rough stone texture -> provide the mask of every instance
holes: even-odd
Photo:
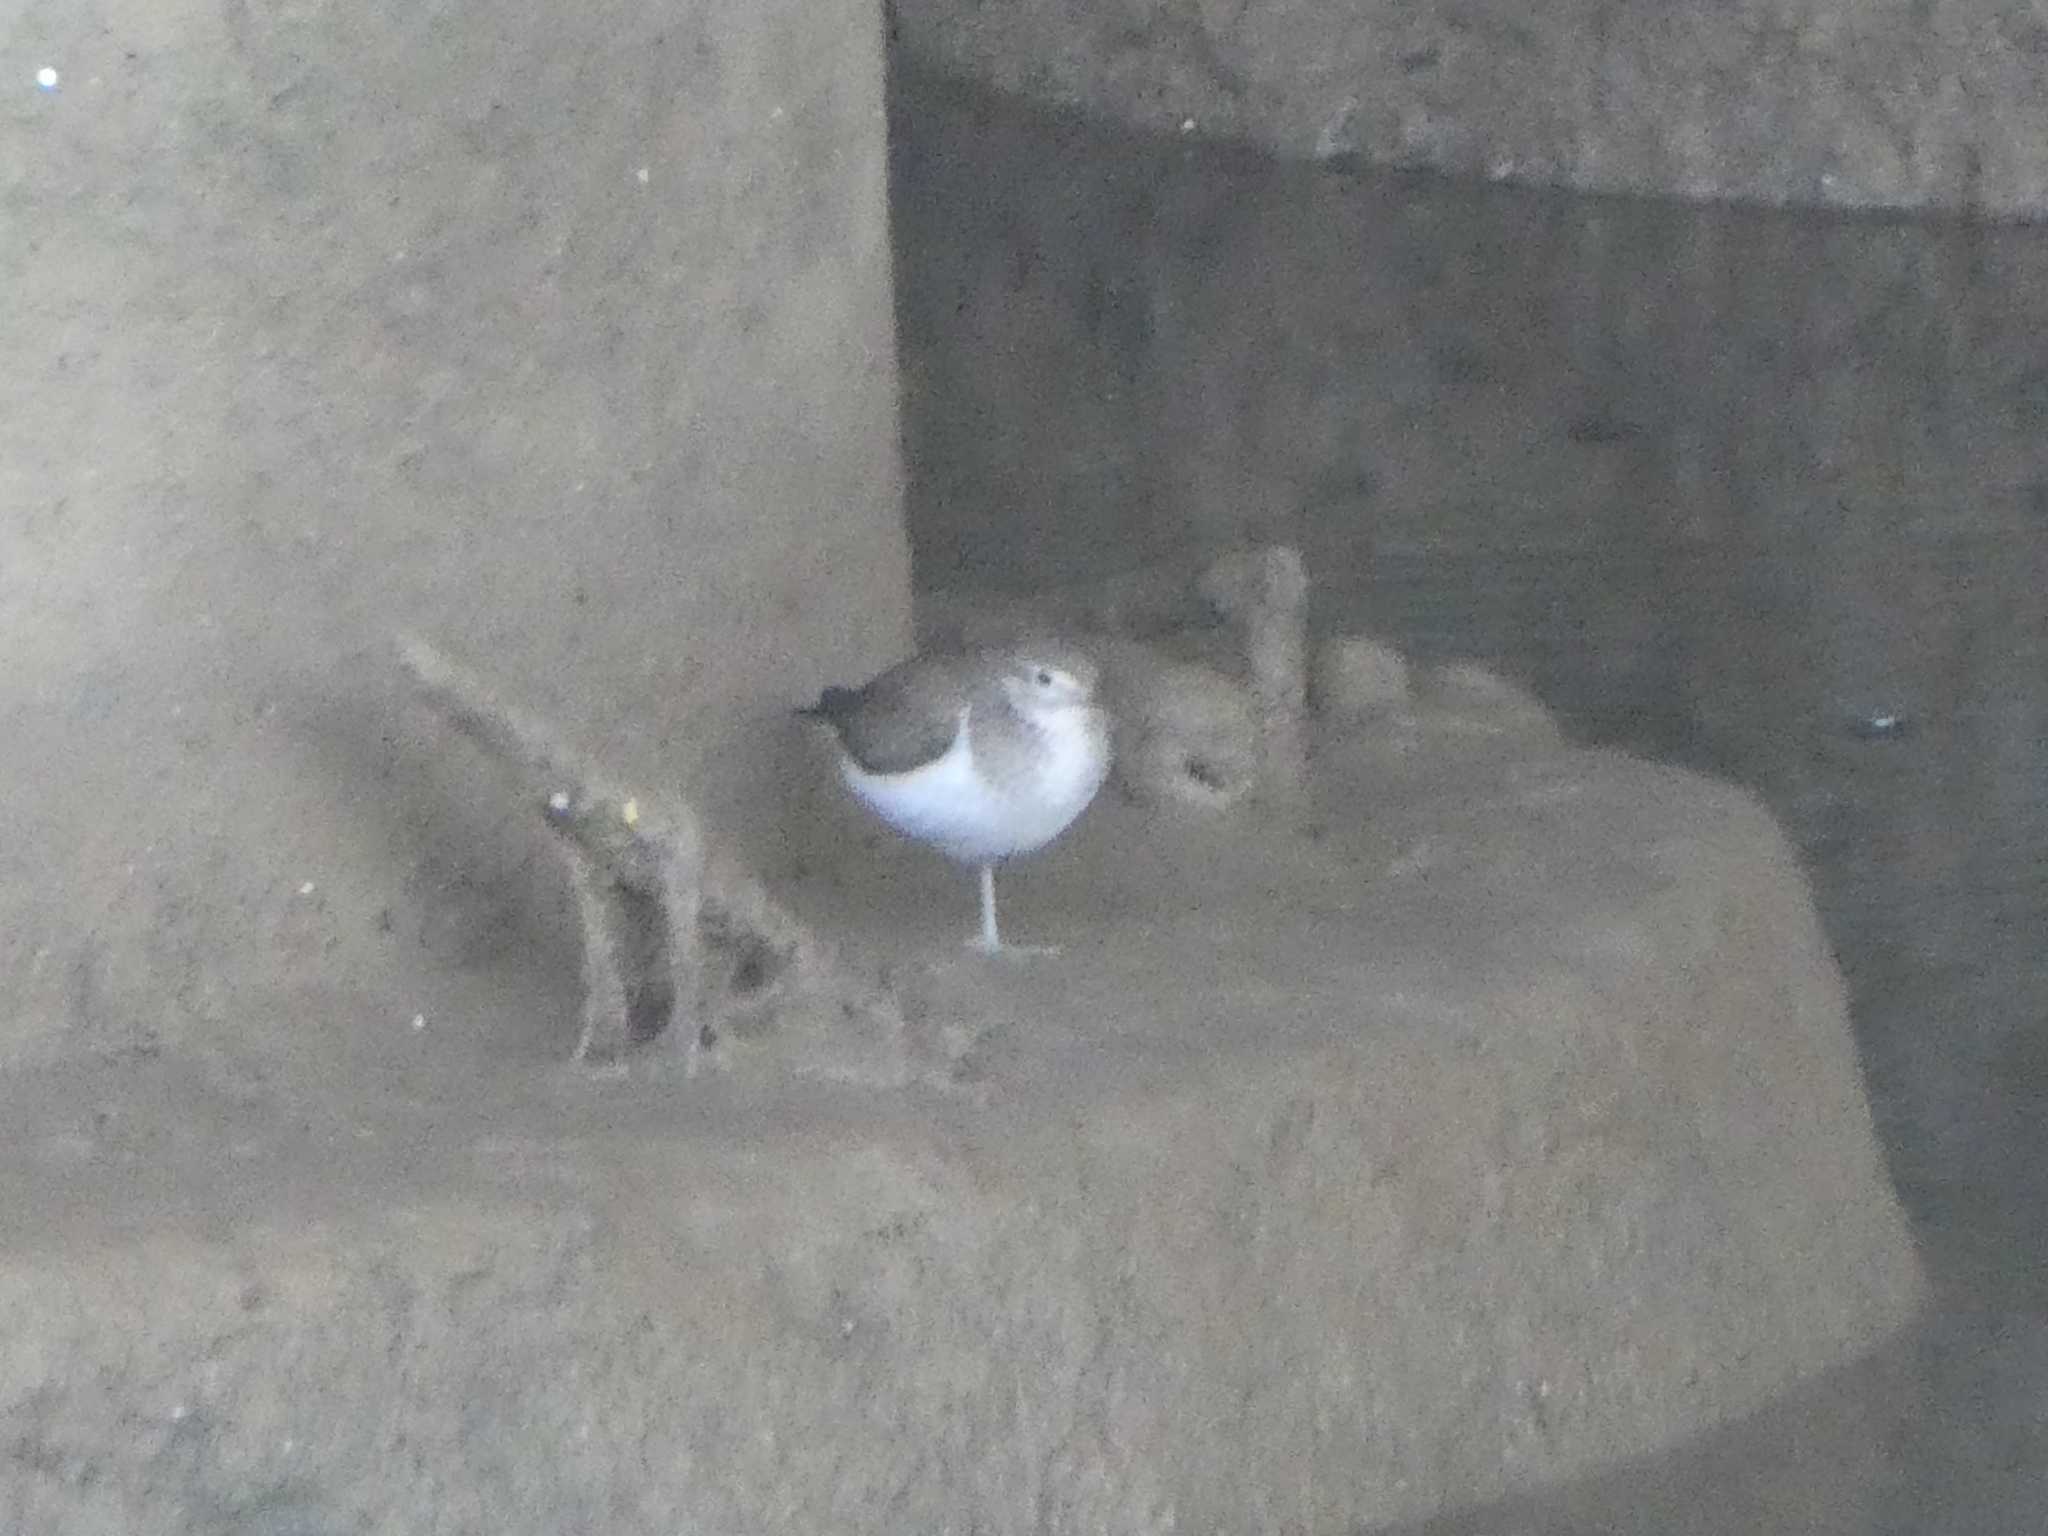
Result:
[[[1247,682],[1254,702],[1261,762],[1258,790],[1277,804],[1298,801],[1305,791],[1307,770],[1307,727],[1309,578],[1299,550],[1283,545],[1269,545],[1225,554],[1204,574],[1203,595],[1244,633]]]
[[[2048,26],[2037,7],[1994,0],[1753,0],[1737,5],[1664,0],[1581,0],[1535,8],[1514,0],[1349,3],[1334,0],[1020,0],[993,6],[952,0],[894,0],[900,38],[922,61],[1052,105],[1072,106],[1160,133],[1249,140],[1288,156],[1366,162],[1616,192],[1827,206],[1942,208],[2033,218],[2048,209]]]
[[[1577,726],[1660,749],[1685,747],[1683,715],[1788,789],[1782,810],[1817,793],[1810,764],[1843,751],[1843,723],[1891,707],[1934,732],[1973,626],[2012,617],[1982,661],[2020,654],[1968,687],[1996,725],[2001,764],[2038,739],[2048,509],[2048,240],[2038,230],[1590,200],[1371,173],[1340,175],[1204,145],[1163,145],[1020,107],[958,83],[900,70],[895,171],[912,531],[923,580],[1032,586],[1244,540],[1292,542],[1305,552],[1319,629],[1365,628],[1420,660],[1461,653],[1506,666],[1549,698],[1569,693]],[[2008,804],[2035,794],[2035,778],[1990,767]]]
[[[634,788],[614,783],[491,682],[415,638],[402,646],[402,664],[439,718],[493,758],[509,794],[551,832],[574,900],[581,943],[579,1030],[572,1061],[624,1071],[636,1050],[655,1044],[680,1052],[691,1076],[703,1065],[729,1066],[735,1049],[774,1063],[788,1074],[898,1088],[922,1070],[948,1077],[942,1059],[919,1063],[915,1041],[879,978],[862,975],[785,909],[754,872],[709,836],[690,805],[650,784]]]
[[[1856,991],[1876,1014],[1865,1057],[1902,1180],[2005,1215],[1985,1234],[1982,1265],[1998,1271],[2036,1228],[2045,1141],[2048,847],[2048,536],[2048,235],[2037,229],[1593,200],[1372,173],[1341,175],[1199,144],[1160,146],[902,69],[895,169],[912,533],[923,578],[1038,583],[1249,538],[1297,543],[1313,575],[1317,635],[1364,629],[1418,661],[1470,655],[1530,686],[1581,734],[1680,757],[1759,787],[1811,859]]]
[[[146,7],[114,3],[20,9],[6,51],[63,70],[57,93],[8,97],[1,165],[13,365],[0,387],[2,743],[15,825],[0,851],[1,1026],[0,1527],[39,1531],[777,1530],[1021,1529],[1253,1528],[1411,1514],[1666,1444],[1869,1346],[1911,1303],[1913,1267],[1874,1158],[1828,961],[1780,838],[1741,796],[1611,759],[1423,755],[1332,779],[1320,837],[1171,839],[1116,805],[1005,887],[1025,923],[1069,945],[1065,967],[996,975],[915,964],[965,926],[966,888],[914,852],[885,848],[791,893],[811,927],[894,951],[907,1004],[966,1045],[976,1094],[860,1093],[748,1074],[686,1080],[675,1057],[608,1084],[552,1067],[574,1036],[576,950],[559,880],[483,759],[420,727],[386,649],[402,626],[481,659],[620,777],[673,776],[718,824],[768,845],[805,760],[781,711],[819,678],[888,661],[904,638],[879,173],[875,62],[861,8]]]
[[[1115,723],[1113,781],[1122,792],[1140,802],[1207,813],[1231,811],[1259,789],[1264,761],[1259,717],[1252,692],[1243,681],[1214,667],[1180,659],[1153,646],[1130,642],[1109,648],[1104,671],[1106,690]]]
[[[688,10],[624,0],[590,6],[42,0],[9,9],[0,156],[9,366],[0,380],[0,750],[11,822],[0,851],[0,1063],[202,1046],[263,1056],[406,1026],[490,1030],[501,999],[474,979],[494,956],[530,956],[533,1027],[558,1028],[577,961],[561,888],[539,838],[487,772],[406,708],[390,635],[411,628],[481,660],[624,777],[683,789],[713,823],[766,859],[811,768],[785,711],[830,669],[883,665],[908,641],[907,557],[900,522],[878,17],[870,0],[752,0]],[[54,93],[30,81],[45,63],[61,73]]]
[[[1350,724],[1400,712],[1409,704],[1411,683],[1409,665],[1397,649],[1363,636],[1344,635],[1330,638],[1318,649],[1311,676],[1310,703],[1318,715],[1327,721]]]
[[[936,861],[896,847],[848,861],[792,893],[809,921],[894,956],[908,1000],[975,1033],[978,1093],[889,1095],[653,1070],[611,1082],[416,1050],[412,1036],[385,1036],[373,1071],[228,1082],[170,1058],[16,1073],[0,1083],[0,1224],[13,1236],[0,1263],[0,1524],[45,1533],[441,1531],[982,1532],[1347,1531],[1606,1466],[1724,1421],[1875,1345],[1913,1306],[1918,1275],[1870,1133],[1835,975],[1797,868],[1770,819],[1732,789],[1607,754],[1497,746],[1428,733],[1404,745],[1323,743],[1313,826],[1164,822],[1110,801],[1005,887],[1021,922],[1067,946],[1058,963],[992,968],[953,958],[968,890]]]
[[[2048,1469],[2048,1248],[2048,951],[2048,536],[2048,237],[1979,223],[1695,208],[1298,166],[1194,141],[1171,144],[900,70],[897,214],[903,242],[908,424],[920,569],[1022,585],[1246,535],[1299,542],[1316,580],[1318,634],[1371,632],[1417,661],[1470,654],[1529,685],[1573,730],[1737,776],[1765,796],[1802,850],[1851,989],[1858,1042],[1886,1155],[1941,1287],[1941,1308],[1905,1347],[1906,1381],[1876,1388],[1861,1374],[1726,1433],[1688,1474],[1663,1459],[1612,1475],[1600,1517],[1514,1501],[1480,1525],[1430,1523],[1427,1535],[1786,1530],[1889,1536],[2031,1529]],[[1824,1401],[1882,1415],[1821,1451],[1809,1438]],[[1846,1489],[1879,1489],[1882,1519],[1843,1507]],[[1795,1488],[1794,1509],[1759,1507]]]

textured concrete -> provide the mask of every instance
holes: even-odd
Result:
[[[47,1532],[1314,1529],[1418,1515],[1655,1451],[1871,1348],[1912,1306],[1918,1278],[1874,1150],[1832,967],[1777,829],[1738,793],[1626,761],[1453,734],[1325,760],[1313,823],[1179,829],[1113,804],[1005,887],[1020,922],[1069,946],[1062,964],[1003,973],[947,966],[970,893],[915,851],[854,845],[797,879],[804,756],[783,711],[820,679],[887,661],[907,635],[882,213],[879,43],[866,8],[155,7],[29,6],[9,22],[8,53],[61,71],[56,91],[5,98],[11,368],[3,389],[0,746],[16,822],[0,853],[0,1138],[0,1527]],[[445,640],[627,780],[659,778],[759,859],[813,930],[887,957],[911,1026],[958,1047],[947,1086],[880,1094],[748,1070],[689,1079],[660,1051],[616,1080],[571,1073],[577,951],[561,884],[503,777],[406,705],[388,639],[401,626]]]
[[[1514,0],[1232,0],[1127,0],[1117,5],[1055,0],[979,5],[953,0],[894,0],[900,38],[923,62],[1053,106],[1070,106],[1159,133],[1246,140],[1291,157],[1394,165],[1577,188],[1817,206],[1941,208],[2029,218],[2048,212],[2048,30],[2038,9],[1991,0],[1760,0],[1732,5],[1643,0],[1580,0],[1534,8]]]
[[[890,660],[908,637],[907,558],[900,521],[878,20],[870,0],[756,0],[676,14],[663,5],[172,4],[54,0],[10,8],[0,126],[9,366],[0,380],[0,730],[11,826],[0,852],[0,1063],[200,1046],[259,1056],[296,1048],[277,1021],[326,1008],[380,1031],[415,1017],[493,1027],[470,973],[496,955],[529,954],[541,1014],[576,951],[523,913],[563,901],[536,830],[511,824],[502,785],[404,706],[389,636],[412,628],[475,658],[625,775],[684,787],[723,831],[759,854],[807,770],[785,710],[821,679]]]
[[[1380,173],[1339,174],[1203,144],[1167,144],[1019,104],[908,68],[898,72],[895,197],[904,255],[901,307],[912,528],[923,582],[1027,585],[1244,539],[1287,539],[1305,550],[1323,622],[1360,623],[1419,652],[1503,658],[1541,684],[1597,664],[1602,686],[1577,689],[1601,730],[1665,711],[1674,690],[1698,697],[1713,726],[1789,773],[1827,747],[1786,733],[1758,695],[1808,689],[1815,725],[1834,742],[1848,718],[1893,704],[1932,729],[1972,613],[2005,610],[2040,635],[2048,407],[2048,238],[2035,229],[1586,199]],[[2036,698],[2039,670],[2019,663],[1989,691]],[[1752,631],[1728,618],[1782,608],[1800,622]],[[2035,737],[2031,715],[2013,714],[2008,748]],[[1959,591],[1947,577],[1982,558],[1985,575]],[[2032,780],[2012,775],[2002,796],[2030,795]]]
[[[1728,1420],[1879,1343],[1912,1309],[1919,1277],[1870,1132],[1836,978],[1795,863],[1753,802],[1710,781],[1605,755],[1426,731],[1399,745],[1325,751],[1308,835],[1267,823],[1164,822],[1113,802],[1007,886],[1019,922],[1067,946],[1057,962],[995,968],[954,958],[968,889],[909,849],[855,857],[793,893],[815,923],[892,955],[907,1001],[972,1037],[971,1070],[951,1091],[890,1095],[653,1069],[609,1081],[464,1058],[401,1034],[347,1078],[228,1082],[168,1060],[15,1075],[1,1086],[0,1221],[12,1236],[0,1266],[0,1523],[45,1533],[439,1531],[1002,1532],[1349,1531],[1612,1465]]]
[[[1719,210],[1275,165],[1268,157],[1114,131],[906,75],[898,209],[908,262],[905,367],[930,384],[906,395],[916,488],[912,520],[924,569],[1025,583],[1242,532],[1298,539],[1318,580],[1319,633],[1388,636],[1419,657],[1474,655],[1532,685],[1575,729],[1738,777],[1765,797],[1799,846],[1851,989],[1853,1022],[1886,1157],[1939,1286],[1936,1310],[1895,1350],[1685,1452],[1613,1471],[1590,1486],[1428,1524],[1429,1535],[1792,1530],[1879,1536],[2031,1530],[2048,1501],[2048,1031],[2048,783],[2039,744],[2048,737],[2048,373],[2048,239],[2041,230],[1944,221]],[[941,311],[977,346],[953,346],[934,326]],[[970,434],[963,402],[1006,431]]]

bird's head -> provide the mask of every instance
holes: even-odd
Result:
[[[1099,674],[1092,660],[1064,645],[1039,645],[1017,649],[1003,673],[1001,686],[1009,702],[1021,715],[1040,717],[1089,708],[1094,703]]]

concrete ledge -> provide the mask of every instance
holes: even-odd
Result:
[[[909,1009],[969,1033],[971,1072],[955,1091],[856,1092],[738,1072],[690,1081],[657,1057],[629,1078],[600,1080],[531,1062],[420,1064],[320,1080],[227,1081],[211,1066],[161,1057],[0,1082],[0,1231],[0,1525],[58,1535],[85,1531],[1318,1532],[1419,1516],[1673,1445],[1876,1345],[1914,1305],[1919,1276],[1871,1137],[1834,971],[1783,838],[1751,801],[1727,787],[1607,755],[1423,734],[1398,745],[1323,745],[1310,821],[1182,822],[1110,803],[1005,887],[1015,928],[1068,946],[1060,960],[998,968],[956,957],[969,891],[934,861],[883,848],[792,894],[811,921],[887,953]]]
[[[1671,5],[1658,0],[1531,7],[1508,0],[1338,4],[1317,0],[1245,0],[1232,6],[1140,0],[1109,6],[1028,0],[993,7],[948,0],[894,0],[902,42],[921,62],[1050,105],[1075,107],[1157,133],[1248,141],[1290,157],[1399,166],[1586,190],[1843,208],[1917,208],[2032,218],[2048,209],[2048,122],[2034,107],[2048,81],[2039,19],[1972,0],[1934,0],[1912,9],[1832,0],[1776,0],[1756,6]]]

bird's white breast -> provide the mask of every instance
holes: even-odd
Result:
[[[975,762],[971,715],[963,710],[961,726],[948,750],[933,762],[901,774],[869,773],[847,757],[842,764],[843,776],[851,791],[878,816],[904,834],[930,844],[964,862],[987,862],[1043,847],[1073,822],[1092,800],[1107,773],[1108,761],[1102,737],[1087,711],[1062,711],[1041,723],[1028,770],[997,778],[982,771]]]

